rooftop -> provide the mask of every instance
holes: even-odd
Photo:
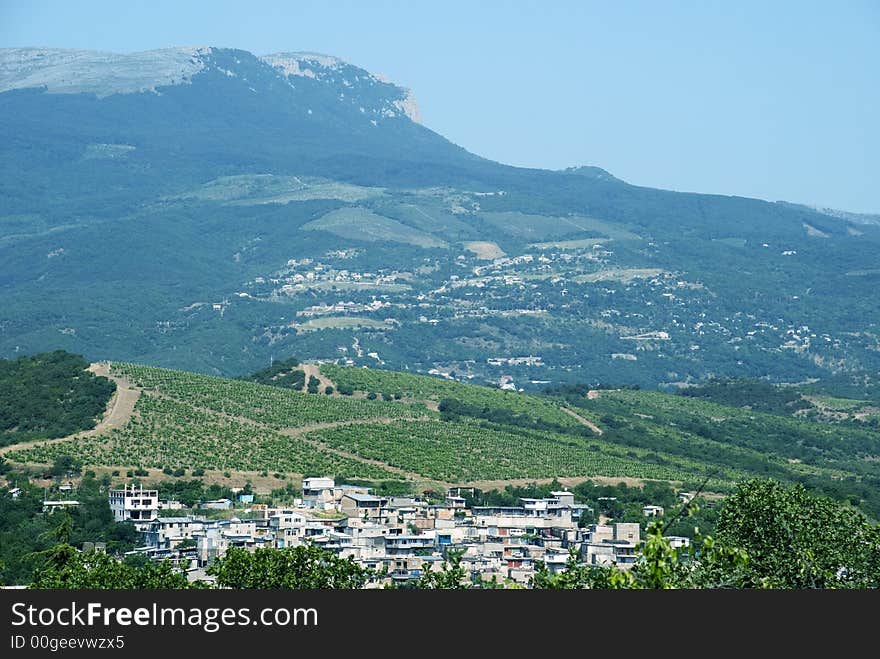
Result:
[[[347,497],[357,502],[381,502],[383,499],[377,496],[366,494],[350,493],[345,495]]]

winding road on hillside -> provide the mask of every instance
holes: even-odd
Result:
[[[117,387],[108,403],[107,408],[101,420],[92,429],[59,438],[34,440],[0,447],[0,455],[15,451],[27,449],[39,445],[61,442],[83,437],[87,437],[117,428],[123,427],[131,417],[135,406],[141,394],[141,389],[134,386],[126,379],[111,374],[107,363],[94,363],[87,369],[96,375],[105,377],[115,382]]]
[[[333,382],[320,372],[320,365],[316,364],[310,364],[302,363],[300,366],[305,373],[306,385],[308,382],[310,377],[315,377],[320,381],[319,392],[323,394],[327,386],[333,387],[335,393],[336,388]]]
[[[560,409],[583,425],[587,427],[598,435],[602,435],[604,431],[595,424],[567,407],[561,406]]]

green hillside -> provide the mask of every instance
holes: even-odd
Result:
[[[725,492],[736,482],[757,475],[796,483],[858,506],[874,517],[880,517],[880,433],[870,427],[825,423],[726,406],[697,398],[634,390],[566,391],[536,396],[403,373],[325,365],[320,373],[348,395],[301,392],[275,386],[115,362],[110,371],[120,381],[141,391],[133,415],[124,427],[84,438],[47,442],[5,453],[11,461],[44,464],[66,455],[96,467],[227,470],[335,476],[376,480],[402,479],[420,483],[457,484],[524,479],[611,477],[676,481],[689,488],[706,479],[711,490]]]
[[[0,93],[0,357],[64,348],[93,360],[128,361],[225,376],[238,376],[291,356],[426,374],[455,372],[457,380],[487,384],[509,374],[523,390],[563,384],[613,382],[663,389],[719,377],[762,378],[778,384],[819,380],[828,396],[880,399],[880,308],[875,302],[880,226],[852,216],[747,198],[672,192],[631,185],[595,167],[556,171],[515,168],[476,157],[399,112],[407,92],[352,65],[307,63],[319,76],[286,78],[285,69],[243,51],[213,48],[197,55],[201,69],[188,83],[163,85],[161,93],[111,93],[118,80],[102,80],[99,67],[88,80],[108,87],[107,94],[55,93],[37,87]]]

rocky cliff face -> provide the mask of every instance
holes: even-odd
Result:
[[[193,78],[207,71],[215,70],[231,78],[247,78],[247,69],[257,60],[294,88],[311,89],[320,88],[325,94],[331,91],[340,104],[352,106],[368,120],[378,121],[384,118],[405,117],[420,124],[419,110],[411,91],[394,85],[382,76],[375,75],[332,56],[303,52],[284,52],[257,58],[222,58],[222,65],[217,56],[225,50],[211,47],[180,47],[125,54],[65,49],[24,48],[0,49],[0,93],[18,89],[41,88],[52,94],[93,94],[102,99],[111,95],[149,92],[160,93],[162,87],[192,83]]]
[[[417,123],[421,123],[420,113],[414,97],[410,90],[396,86],[383,76],[372,74],[335,57],[316,53],[302,52],[284,52],[264,56],[260,59],[272,66],[280,74],[287,78],[294,87],[301,81],[310,80],[338,90],[338,101],[345,103],[356,104],[360,112],[384,117],[405,116]],[[367,107],[361,104],[367,98],[372,98],[376,101]]]
[[[114,94],[153,91],[162,86],[190,83],[193,77],[206,67],[204,55],[210,53],[211,48],[173,48],[124,54],[65,49],[16,48],[12,49],[0,49],[0,93],[16,89],[45,88],[48,93],[88,93],[103,97]]]

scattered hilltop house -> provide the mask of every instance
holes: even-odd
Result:
[[[636,545],[640,543],[640,525],[637,523],[614,523],[614,540],[630,542]]]
[[[303,479],[303,505],[317,510],[332,511],[340,510],[343,497],[347,494],[359,494],[368,495],[371,489],[367,487],[341,484],[337,486],[333,478],[325,477],[310,477]]]
[[[669,541],[670,545],[673,549],[680,548],[685,548],[690,546],[690,538],[682,536],[664,536],[665,540]]]
[[[82,553],[93,551],[100,553],[106,553],[106,542],[95,542],[87,541],[82,544]]]
[[[158,490],[146,490],[137,484],[130,487],[127,486],[120,490],[111,490],[108,495],[110,507],[116,522],[132,521],[137,525],[150,521],[156,518],[160,509]]]
[[[467,493],[473,496],[474,494],[475,488],[452,487],[447,490],[445,501],[446,505],[452,508],[461,509],[466,508],[466,499],[462,494]]]
[[[15,487],[8,490],[8,494],[14,499],[18,499],[22,493],[24,491],[19,487]]]
[[[446,495],[445,501],[446,505],[455,508],[464,509],[466,506],[466,499],[460,496],[449,494]]]
[[[230,510],[233,506],[233,501],[225,497],[220,499],[202,502],[200,506],[202,509],[219,510]]]
[[[686,504],[691,502],[696,496],[696,493],[690,492],[679,492],[677,495],[680,501]]]
[[[630,569],[638,559],[637,549],[640,542],[640,528],[638,523],[617,523],[612,527],[605,525],[591,525],[581,548],[582,560],[589,565],[614,565],[623,569]]]
[[[384,536],[386,553],[390,556],[402,554],[409,554],[421,550],[433,550],[435,546],[435,536],[433,532],[416,535],[388,535]]]
[[[274,547],[279,548],[301,545],[307,536],[306,529],[310,519],[301,511],[294,509],[272,509],[266,511],[266,518],[269,528],[274,536]]]
[[[80,505],[80,502],[75,500],[44,500],[43,503],[42,511],[45,512],[51,513],[59,509],[75,507]]]
[[[367,494],[353,493],[347,493],[342,496],[340,506],[340,510],[347,515],[362,518],[375,519],[379,519],[387,516],[387,506],[388,500],[385,498]]]
[[[642,507],[643,516],[648,517],[656,517],[664,515],[664,509],[662,506],[652,505],[646,505]]]
[[[150,522],[144,534],[147,545],[161,549],[169,549],[175,547],[186,539],[192,539],[202,533],[207,522],[203,517],[183,516],[179,517],[171,517],[157,518]]]
[[[542,518],[560,519],[566,526],[575,525],[583,512],[593,510],[589,505],[574,502],[574,493],[567,491],[552,492],[550,498],[520,498],[520,506],[476,506],[472,508],[474,516],[501,515],[515,517]]]

